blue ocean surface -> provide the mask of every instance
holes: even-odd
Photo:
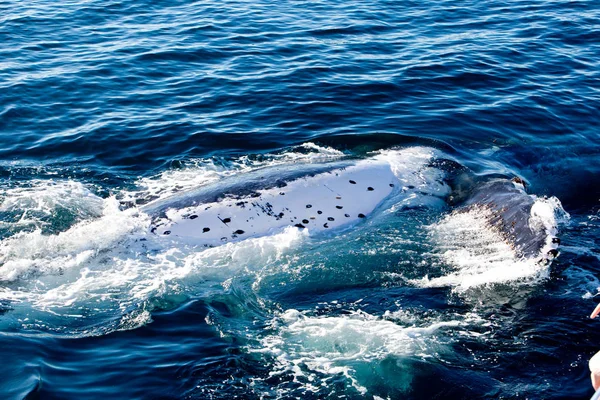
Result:
[[[489,399],[586,399],[592,395],[587,362],[600,347],[600,323],[589,319],[600,286],[600,2],[592,0],[436,1],[281,0],[189,1],[108,0],[0,1],[0,399]],[[329,235],[310,235],[297,229],[208,249],[168,242],[150,247],[139,240],[151,223],[144,206],[233,177],[243,182],[247,173],[284,166],[360,159],[391,150],[426,148],[438,152],[446,173],[466,173],[474,180],[520,177],[535,200],[553,205],[561,241],[560,256],[548,266],[514,258],[506,244],[465,216],[451,213],[451,205],[432,208],[424,204],[400,211],[391,206],[352,228]]]

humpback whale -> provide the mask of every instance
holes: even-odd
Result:
[[[538,259],[545,264],[556,256],[559,242],[555,225],[544,223],[535,197],[527,194],[522,179],[497,178],[478,183],[470,189],[468,197],[456,204],[447,201],[452,195],[450,186],[446,181],[446,173],[439,165],[440,153],[435,149],[415,147],[397,150],[382,151],[369,158],[268,167],[224,179],[220,182],[147,205],[143,210],[153,217],[150,232],[155,235],[206,247],[212,247],[227,243],[276,233],[288,227],[308,230],[310,234],[333,232],[360,224],[369,219],[385,201],[392,198],[394,204],[402,207],[442,205],[455,213],[479,208],[486,211],[489,227],[498,230],[521,257]]]

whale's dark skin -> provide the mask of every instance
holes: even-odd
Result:
[[[495,180],[481,185],[477,188],[466,203],[466,206],[483,206],[491,210],[493,215],[489,222],[500,230],[519,252],[523,256],[528,258],[537,256],[545,243],[547,235],[543,230],[533,230],[528,226],[534,199],[519,188],[510,180]]]
[[[519,178],[508,179],[504,178],[495,178],[487,181],[472,183],[467,195],[461,194],[463,198],[457,209],[467,211],[476,207],[489,210],[489,224],[500,232],[522,258],[539,258],[542,263],[555,258],[558,254],[557,250],[560,240],[556,237],[551,237],[552,248],[545,254],[541,253],[547,243],[550,233],[543,227],[531,227],[530,220],[535,202],[535,198],[525,192],[525,182]]]

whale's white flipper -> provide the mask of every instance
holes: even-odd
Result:
[[[197,243],[212,246],[226,242],[264,235],[287,226],[296,226],[301,229],[306,228],[311,232],[330,230],[354,223],[367,216],[401,183],[392,171],[390,163],[384,159],[377,158],[360,161],[353,165],[310,176],[302,177],[274,188],[256,191],[253,196],[237,198],[226,198],[220,201],[179,209],[170,209],[166,211],[166,218],[157,221],[153,229],[156,234],[192,239]]]

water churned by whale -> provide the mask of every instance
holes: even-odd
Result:
[[[298,150],[279,153],[255,162],[243,157],[232,166],[221,167],[201,159],[197,167],[171,170],[155,177],[139,179],[136,186],[107,197],[99,197],[87,184],[69,180],[36,181],[5,191],[1,211],[16,218],[4,222],[9,229],[0,242],[0,306],[9,311],[1,322],[7,326],[29,324],[33,327],[85,335],[131,328],[148,323],[155,299],[177,303],[201,286],[227,288],[231,278],[243,273],[254,276],[253,288],[265,285],[281,271],[318,271],[325,265],[341,263],[340,269],[362,268],[362,261],[374,257],[389,270],[378,272],[368,266],[355,279],[377,274],[410,287],[448,287],[458,292],[474,287],[520,280],[534,280],[547,273],[549,263],[557,253],[559,224],[567,217],[558,200],[528,194],[522,184],[505,177],[475,176],[439,149],[418,146],[379,150],[361,156],[307,143]],[[53,216],[73,213],[70,224]],[[83,310],[81,315],[73,312],[73,307]],[[456,177],[466,171],[465,180]]]

